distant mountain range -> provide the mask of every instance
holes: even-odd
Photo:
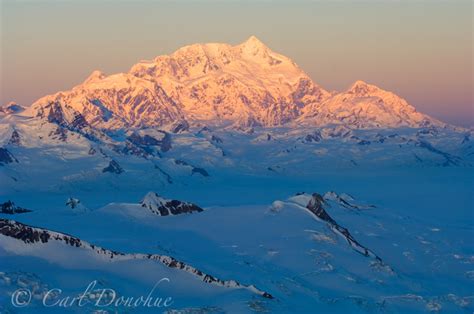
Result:
[[[346,91],[340,93],[326,91],[315,82],[289,58],[273,51],[253,36],[237,46],[219,43],[195,44],[181,48],[170,55],[157,56],[154,60],[137,62],[128,72],[108,76],[96,70],[81,84],[68,91],[63,91],[41,98],[24,111],[25,115],[35,117],[50,117],[60,111],[64,123],[84,123],[95,129],[106,130],[152,127],[179,131],[195,125],[230,126],[239,128],[256,127],[272,127],[286,125],[324,126],[334,124],[342,124],[355,128],[384,128],[407,127],[443,126],[442,122],[419,112],[399,96],[359,80]],[[11,103],[0,111],[4,115],[16,113],[24,108]]]

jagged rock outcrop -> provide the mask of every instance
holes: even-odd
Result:
[[[102,172],[105,173],[107,172],[116,174],[120,174],[124,172],[124,170],[115,160],[111,160],[108,165],[107,167],[103,168]]]
[[[140,203],[142,207],[144,207],[148,209],[155,214],[162,216],[175,215],[187,213],[200,212],[204,210],[196,205],[192,203],[175,200],[166,199],[161,197],[154,192],[148,192],[145,196]]]
[[[159,148],[163,152],[167,152],[172,148],[171,139],[171,135],[164,131],[160,130],[146,129],[141,130],[132,132],[127,138],[128,141],[137,146],[148,151],[150,147],[155,146]]]
[[[461,164],[463,160],[459,157],[440,150],[436,148],[430,143],[426,141],[420,140],[415,143],[416,146],[427,150],[444,158],[446,160],[441,165],[445,167],[450,166],[457,166]]]
[[[0,147],[0,166],[15,162],[18,163],[18,161],[9,150],[3,147]]]
[[[174,160],[175,164],[178,165],[190,168],[191,169],[191,173],[192,175],[197,174],[199,174],[203,176],[204,177],[208,177],[210,176],[208,172],[203,168],[197,167],[186,162],[182,160]]]
[[[19,214],[24,213],[31,212],[31,210],[15,205],[15,203],[9,200],[1,204],[0,205],[0,213],[5,214]]]
[[[65,205],[69,207],[74,213],[79,213],[77,214],[88,212],[89,210],[88,208],[83,205],[79,199],[73,197],[69,197],[66,202]]]
[[[319,219],[327,223],[331,228],[335,232],[345,238],[351,247],[356,251],[368,257],[374,257],[377,261],[382,262],[382,259],[369,249],[359,243],[351,234],[349,230],[339,225],[327,212],[323,206],[327,204],[323,196],[317,193],[313,193],[311,198],[306,207],[310,211]]]
[[[21,144],[21,138],[17,130],[13,130],[10,138],[7,144],[9,145],[20,146]]]

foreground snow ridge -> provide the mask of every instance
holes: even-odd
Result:
[[[203,282],[227,288],[244,289],[248,290],[265,298],[273,299],[272,295],[252,285],[244,285],[234,280],[222,280],[211,275],[205,273],[193,267],[170,256],[151,254],[134,253],[128,254],[110,250],[91,244],[73,236],[45,229],[29,226],[13,220],[4,219],[0,219],[0,235],[18,240],[30,245],[41,245],[50,242],[62,243],[70,246],[87,250],[94,252],[100,256],[108,258],[110,262],[132,260],[153,260],[161,263],[167,267],[177,269],[188,273],[196,277]]]

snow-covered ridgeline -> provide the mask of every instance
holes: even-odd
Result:
[[[58,243],[85,250],[94,252],[97,256],[110,262],[134,260],[151,260],[159,262],[167,267],[183,271],[192,275],[203,282],[227,288],[246,289],[263,297],[273,299],[272,295],[259,289],[252,285],[244,285],[234,280],[222,280],[211,275],[205,273],[196,268],[178,260],[170,256],[155,254],[150,254],[134,253],[128,254],[106,249],[89,243],[73,236],[41,228],[29,226],[13,220],[4,219],[0,219],[0,236],[7,237],[21,241],[28,245],[41,245],[50,242]]]

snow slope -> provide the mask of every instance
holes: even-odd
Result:
[[[40,229],[34,229],[54,236],[44,244],[31,243],[27,240],[20,245],[1,227],[2,259],[8,276],[19,270],[15,260],[27,265],[35,256],[55,264],[55,274],[39,266],[21,268],[37,274],[50,286],[55,284],[59,274],[83,274],[88,280],[94,276],[89,269],[99,270],[98,274],[121,287],[123,283],[117,280],[119,272],[137,283],[134,290],[136,294],[156,279],[165,276],[171,280],[164,291],[175,299],[172,309],[213,308],[217,311],[251,313],[257,309],[278,313],[298,312],[309,313],[315,310],[323,312],[426,312],[441,310],[450,313],[465,313],[473,310],[472,281],[472,245],[463,240],[473,236],[467,221],[457,223],[454,217],[446,216],[442,223],[395,207],[387,208],[379,204],[368,205],[354,196],[350,201],[351,209],[333,198],[344,193],[324,193],[324,210],[337,224],[350,232],[356,241],[379,257],[363,254],[343,234],[334,229],[335,223],[316,216],[306,208],[311,202],[311,194],[298,194],[264,205],[209,207],[203,212],[191,215],[158,216],[137,204],[112,203],[80,216],[49,210],[48,218],[39,211],[18,215],[14,218],[27,224],[34,221],[49,229],[60,228],[74,235],[72,245],[60,244],[54,238],[63,239],[69,236]],[[217,285],[201,284],[184,272],[162,269],[158,260],[151,264],[146,261],[151,251],[154,256],[170,255],[218,278],[230,278],[241,283],[251,284],[271,294],[275,299],[270,299],[239,289],[226,290]],[[3,291],[12,291],[16,285],[2,285]],[[146,276],[139,275],[138,267],[146,267]],[[87,243],[93,240],[96,245],[92,250]],[[110,261],[110,253],[118,256]],[[7,224],[19,225],[10,220]],[[76,258],[65,260],[65,256]]]

